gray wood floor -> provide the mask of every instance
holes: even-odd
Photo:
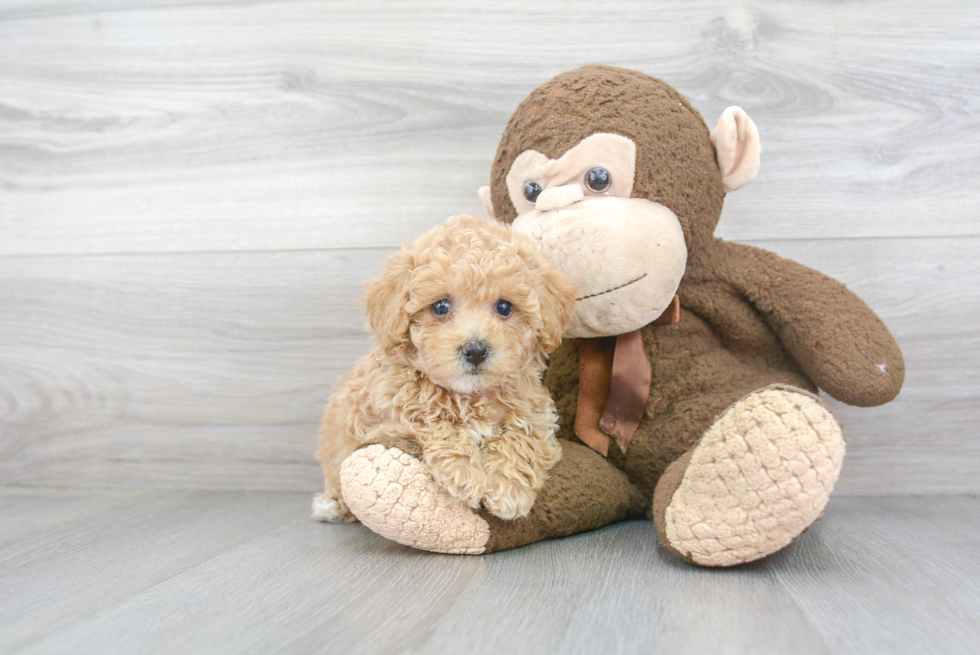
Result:
[[[656,546],[654,525],[644,521],[618,524],[599,531],[482,557],[444,556],[417,552],[381,539],[360,525],[323,525],[306,518],[308,495],[299,493],[123,490],[108,491],[0,488],[0,652],[11,653],[630,653],[975,653],[980,642],[980,499],[968,497],[835,497],[822,520],[792,546],[768,560],[729,570],[704,570],[684,564]]]

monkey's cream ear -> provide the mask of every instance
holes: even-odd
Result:
[[[481,186],[478,190],[478,195],[482,201],[485,214],[487,219],[496,219],[492,203],[490,186]]]
[[[716,157],[722,176],[722,180],[725,192],[731,192],[753,181],[759,173],[761,149],[760,139],[756,125],[744,110],[736,106],[727,108],[722,114],[717,125],[710,133],[710,137],[716,148]]]

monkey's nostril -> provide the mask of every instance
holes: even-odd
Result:
[[[464,344],[462,348],[463,357],[472,365],[477,366],[483,362],[487,357],[489,351],[487,345],[483,342],[470,341]]]

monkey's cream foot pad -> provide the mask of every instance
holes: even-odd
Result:
[[[735,404],[712,426],[691,453],[684,457],[690,461],[658,524],[663,527],[661,538],[673,552],[688,560],[704,566],[727,566],[753,561],[780,550],[801,535],[823,512],[840,472],[845,448],[840,427],[833,414],[813,395],[784,388],[771,388],[752,394]],[[656,491],[669,493],[669,488]]]
[[[343,497],[353,514],[372,531],[388,539],[422,550],[454,554],[483,554],[490,535],[488,524],[470,508],[438,488],[421,462],[398,448],[374,444],[357,450],[344,461],[341,468],[341,483]]]

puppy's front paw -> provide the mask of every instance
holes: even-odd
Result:
[[[425,462],[436,484],[444,489],[450,495],[474,509],[478,508],[486,490],[486,476],[478,458],[472,455],[452,449],[442,449],[425,453]]]
[[[492,476],[488,483],[488,489],[483,504],[488,511],[498,517],[505,520],[512,520],[526,516],[530,511],[535,501],[536,493],[526,480],[503,476],[498,473]]]

